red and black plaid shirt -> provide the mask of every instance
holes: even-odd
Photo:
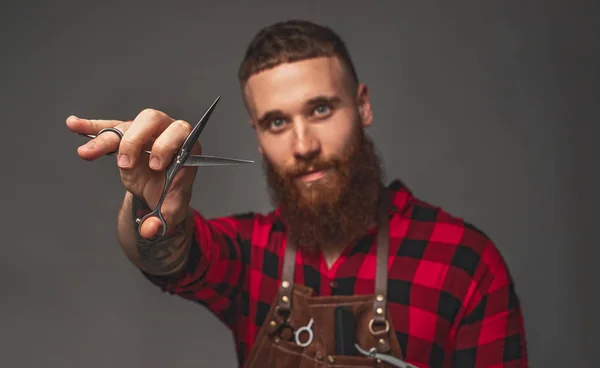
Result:
[[[523,318],[513,281],[500,253],[488,237],[472,225],[414,197],[408,189],[397,179],[388,187],[393,198],[393,205],[390,211],[390,260],[388,276],[388,310],[407,361],[419,367],[528,367]],[[286,237],[282,221],[277,210],[267,214],[248,213],[234,216],[207,219],[195,212],[195,240],[192,247],[191,259],[183,275],[174,279],[144,275],[163,290],[203,304],[231,329],[234,335],[240,366],[245,361],[278,290],[281,275]],[[322,256],[308,256],[298,250],[295,282],[314,288],[318,296],[374,294],[376,229],[371,229],[362,239],[346,250],[329,270]]]

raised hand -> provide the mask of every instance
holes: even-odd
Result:
[[[193,127],[185,121],[173,119],[163,112],[151,109],[145,109],[132,121],[87,119],[71,116],[66,120],[67,126],[73,133],[99,135],[77,149],[78,154],[82,159],[91,161],[115,151],[123,185],[128,192],[145,201],[150,208],[154,208],[161,196],[165,182],[165,171]],[[162,205],[162,214],[169,228],[181,223],[187,215],[197,168],[198,167],[182,167],[173,180]],[[151,217],[142,223],[140,234],[149,240],[161,231],[161,221],[156,217]],[[122,132],[122,138],[114,132],[97,133],[106,128],[115,128]],[[200,144],[196,142],[191,153],[201,154]],[[150,155],[142,152],[149,149]]]

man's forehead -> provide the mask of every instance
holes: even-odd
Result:
[[[283,105],[294,103],[307,102],[318,96],[334,96],[343,93],[346,78],[343,66],[336,57],[320,57],[310,59],[281,64],[275,67],[256,74],[249,78],[244,90],[248,102],[257,110],[268,109],[275,105]]]

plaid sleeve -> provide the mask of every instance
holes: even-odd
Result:
[[[472,285],[471,297],[467,301],[465,313],[459,324],[455,342],[454,361],[453,366],[458,367],[528,368],[528,361],[523,316],[513,280],[505,263],[496,247],[489,240],[484,251]]]
[[[189,260],[184,270],[174,277],[155,276],[142,271],[143,275],[154,284],[160,287],[162,291],[202,304],[206,307],[231,329],[235,324],[235,319],[238,314],[235,308],[240,303],[236,303],[241,287],[244,264],[242,247],[251,240],[252,224],[252,214],[248,214],[210,219],[204,218],[199,212],[194,210],[194,235],[191,247]]]

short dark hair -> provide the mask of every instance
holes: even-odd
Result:
[[[252,75],[277,66],[282,63],[298,61],[318,57],[330,57],[337,56],[350,72],[354,82],[358,84],[358,77],[349,53],[345,44],[339,35],[331,29],[305,20],[294,19],[272,24],[258,31],[248,46],[238,72],[239,83],[243,86]]]

